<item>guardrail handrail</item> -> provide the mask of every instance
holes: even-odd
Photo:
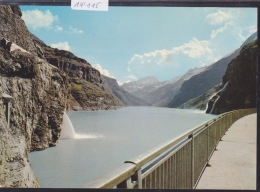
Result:
[[[180,188],[194,188],[214,151],[215,148],[221,138],[224,134],[228,127],[238,119],[244,116],[252,113],[256,113],[256,109],[241,109],[224,113],[210,120],[203,123],[198,126],[163,144],[138,156],[132,160],[125,161],[123,165],[111,172],[83,186],[85,188],[111,188],[115,187],[122,188],[144,188],[142,187],[148,188],[154,186],[162,186],[159,188],[169,188],[169,186]],[[142,167],[149,165],[149,162],[154,161],[161,156],[163,157],[155,162],[144,175]],[[186,180],[182,182],[178,176],[180,171],[182,177]],[[176,148],[176,145],[180,144],[180,142],[184,142],[180,146]],[[195,165],[200,167],[197,171]],[[200,163],[201,159],[203,160],[203,164]],[[174,180],[172,184],[166,182],[171,182]],[[201,149],[202,145],[205,149]],[[180,164],[184,162],[185,165]],[[164,153],[168,153],[163,156]],[[164,168],[160,168],[161,165]]]
[[[195,132],[203,128],[208,125],[209,125],[221,117],[217,117],[210,120],[206,121],[198,126],[182,134],[176,138],[163,144],[162,144],[158,147],[152,149],[138,156],[133,160],[124,161],[127,162],[132,162],[138,166],[138,165],[141,166],[148,162],[159,155],[163,152],[169,149],[176,144],[182,140],[193,134]],[[222,116],[221,114],[220,116]]]

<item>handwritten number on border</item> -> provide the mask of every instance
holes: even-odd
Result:
[[[84,10],[101,11],[108,11],[108,0],[71,0],[71,8],[74,10]]]

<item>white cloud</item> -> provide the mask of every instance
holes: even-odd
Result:
[[[135,76],[131,74],[132,75],[128,75],[123,78],[125,79],[123,83],[122,82],[118,82],[118,83],[121,87],[122,84],[132,82],[137,80],[138,78]]]
[[[132,81],[137,80],[137,79],[138,78],[133,75],[130,75],[126,76],[126,78]]]
[[[78,34],[83,34],[84,32],[84,31],[70,26],[69,29],[70,34],[71,33]]]
[[[204,40],[202,41],[197,40],[199,39],[193,38],[192,39],[192,40],[177,47],[173,47],[172,49],[166,50],[168,49],[156,50],[152,52],[145,53],[141,55],[140,54],[136,54],[129,60],[128,64],[138,63],[139,64],[155,64],[160,65],[162,64],[171,62],[174,57],[174,55],[182,54],[191,58],[198,58],[203,56],[212,55],[212,49],[210,49],[209,45],[209,41]],[[128,65],[128,71],[131,71],[131,69]]]
[[[70,51],[71,49],[68,42],[60,42],[52,44],[51,43],[51,47],[56,48],[62,50]]]
[[[173,48],[174,53],[178,53],[179,52],[192,58],[196,58],[207,55],[207,54],[211,55],[212,53],[212,49],[209,48],[209,41],[204,40],[200,41],[197,39],[193,37],[191,41],[182,45],[178,47]]]
[[[227,12],[220,10],[217,11],[213,13],[208,14],[206,17],[207,21],[212,25],[220,24],[227,21],[231,20],[233,17],[231,13],[232,12]]]
[[[33,10],[29,10],[22,12],[22,18],[28,26],[32,28],[34,30],[42,28],[51,28],[53,23],[56,21],[58,21],[58,17],[57,15],[53,15],[50,11],[51,10],[41,11],[37,9]]]
[[[107,69],[103,69],[101,65],[99,64],[94,64],[93,67],[99,71],[100,71],[101,74],[107,76],[108,77],[115,78],[115,77],[111,75],[109,71]]]
[[[56,27],[55,25],[55,31],[58,32],[62,32],[63,31],[63,27],[57,25]]]
[[[130,63],[137,62],[142,64],[149,63],[154,63],[158,65],[162,64],[166,62],[170,61],[171,54],[172,54],[171,50],[168,50],[165,49],[161,50],[156,50],[152,52],[146,53],[145,53],[142,55],[136,54],[132,57],[128,63]],[[128,67],[128,71],[131,71],[130,67],[129,69]]]
[[[222,33],[228,29],[229,27],[233,25],[233,22],[227,22],[229,23],[225,23],[225,25],[215,30],[212,30],[211,34],[210,38],[211,36],[211,39],[217,38],[215,37],[220,34],[221,33]]]

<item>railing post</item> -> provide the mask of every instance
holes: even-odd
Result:
[[[207,130],[207,158],[209,162],[210,150],[210,130],[208,125]],[[216,120],[214,120],[214,126],[216,126]]]
[[[195,184],[194,177],[195,168],[194,167],[194,136],[192,133],[191,135],[189,135],[190,140],[191,138],[191,179],[192,189],[193,189]]]
[[[132,189],[133,188],[135,183],[132,183],[132,180],[130,176],[129,178],[125,180],[119,184],[118,183],[117,188]]]
[[[132,189],[137,185],[138,190],[139,189],[142,189],[142,176],[141,169],[138,170],[130,177],[119,184],[118,183],[117,188],[121,188]]]
[[[140,189],[142,189],[142,177],[141,168],[137,170],[131,178],[132,178],[132,182],[134,186],[133,186],[134,188],[137,184],[137,188]]]
[[[140,169],[136,172],[137,176],[137,181],[138,189],[142,189],[142,176],[141,169]]]

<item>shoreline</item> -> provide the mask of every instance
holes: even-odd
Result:
[[[111,110],[115,110],[126,107],[128,106],[107,106],[105,107],[88,107],[84,108],[80,107],[68,107],[70,108],[66,110],[66,112],[75,111],[96,111]]]

